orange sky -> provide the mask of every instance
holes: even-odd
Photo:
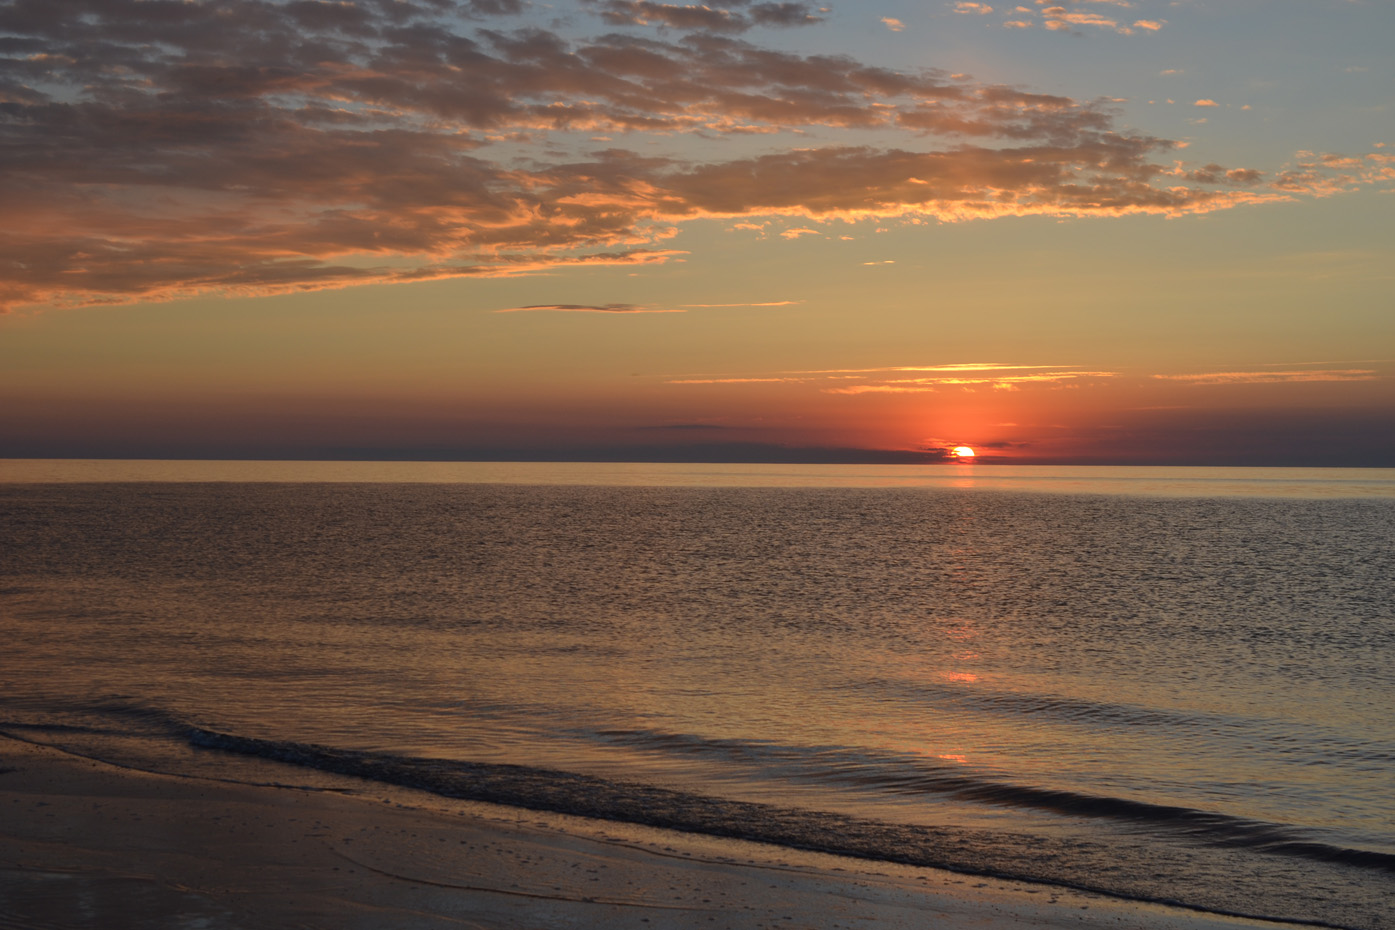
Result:
[[[733,0],[706,5],[604,0],[537,6],[514,0],[451,3],[100,3],[78,18],[23,0],[2,0],[0,71],[0,456],[106,456],[785,460],[939,460],[956,443],[976,446],[980,461],[1395,465],[1395,129],[1390,110],[1395,7],[1344,0],[1100,0],[994,8],[988,4],[884,2],[843,7]]]

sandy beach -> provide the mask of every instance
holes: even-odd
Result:
[[[6,927],[411,928],[852,928],[1138,928],[1174,930],[1278,926],[1108,899],[1049,887],[871,863],[744,843],[476,804],[347,779],[325,791],[161,775],[124,769],[9,737],[0,745],[0,924]]]

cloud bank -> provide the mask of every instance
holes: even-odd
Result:
[[[263,294],[461,276],[523,274],[561,265],[662,263],[680,253],[661,247],[686,220],[784,215],[812,220],[924,217],[945,221],[1032,214],[1064,216],[1197,213],[1287,196],[1353,176],[1353,168],[1316,158],[1286,172],[1280,189],[1260,185],[1258,171],[1215,167],[1189,175],[1168,158],[1174,142],[1123,130],[1107,105],[927,72],[899,72],[836,55],[806,56],[764,47],[738,35],[760,27],[809,26],[820,12],[803,4],[731,0],[703,5],[597,0],[584,5],[614,32],[582,39],[519,23],[519,0],[289,0],[72,0],[0,1],[0,197],[7,209],[0,241],[0,307],[113,303],[213,294]],[[692,133],[719,144],[769,137],[765,153],[700,160],[640,154],[630,148],[580,149],[595,132],[666,138]]]

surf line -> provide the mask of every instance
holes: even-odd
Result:
[[[1100,894],[1111,898],[1161,904],[1193,911],[1292,925],[1357,930],[1349,925],[1296,917],[1284,917],[1211,907],[1169,897],[1130,893],[1106,886],[992,866],[978,851],[991,845],[986,834],[978,844],[970,831],[865,820],[830,812],[779,807],[763,803],[724,799],[563,771],[508,764],[416,758],[238,736],[195,727],[188,730],[188,741],[196,747],[225,751],[419,790],[445,797],[735,839],[868,860],[939,869],[969,875],[1032,882]]]

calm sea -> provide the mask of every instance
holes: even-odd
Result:
[[[1395,927],[1395,470],[1108,468],[65,462],[0,461],[0,731],[151,770],[311,784],[322,769],[485,800],[983,874],[1010,876],[1223,912],[1350,928]]]

